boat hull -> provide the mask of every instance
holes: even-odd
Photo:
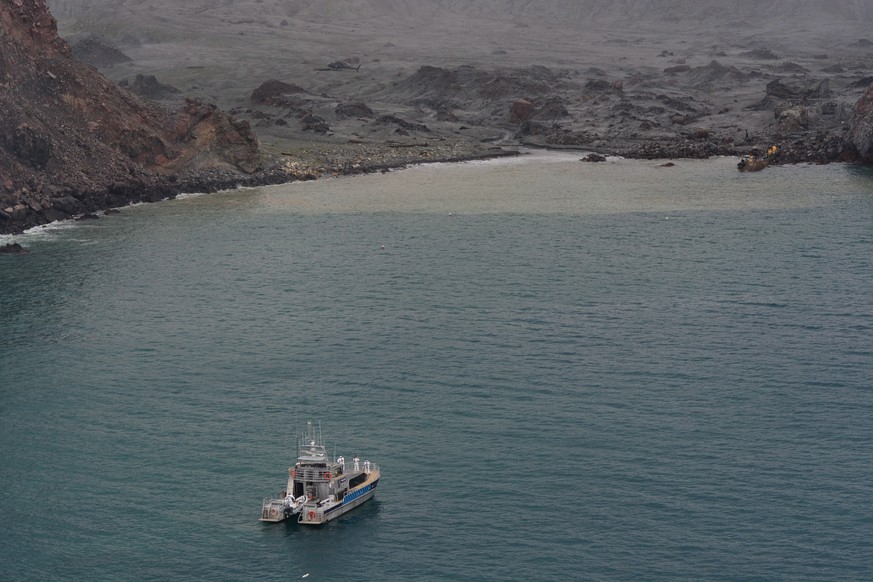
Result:
[[[298,523],[306,525],[320,525],[337,518],[373,498],[381,476],[375,473],[363,484],[348,493],[342,501],[333,503],[305,503],[297,508],[291,515],[287,515],[283,509],[283,499],[274,499],[265,501],[259,521],[270,523],[278,523],[296,517]]]
[[[258,521],[273,523],[277,523],[295,517],[299,513],[299,509],[295,510],[291,515],[286,516],[284,509],[283,503],[281,499],[271,500],[271,501],[262,507],[262,514]]]
[[[342,502],[336,504],[331,506],[304,506],[298,518],[298,523],[306,525],[320,525],[337,518],[373,498],[379,481],[378,477],[361,487],[349,493]]]
[[[319,525],[337,518],[372,498],[381,476],[380,467],[366,459],[362,464],[356,454],[348,467],[342,455],[333,460],[328,456],[320,430],[310,422],[298,446],[297,464],[288,468],[288,478],[286,487],[277,498],[264,498],[259,522],[277,523],[293,518],[299,523],[307,525]]]

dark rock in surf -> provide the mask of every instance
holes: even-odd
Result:
[[[18,243],[10,243],[0,247],[0,254],[4,254],[17,255],[26,254],[30,252],[26,247],[24,247]]]

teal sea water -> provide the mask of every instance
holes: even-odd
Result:
[[[578,163],[578,156],[535,154],[512,160],[420,167],[387,174],[243,190],[133,207],[99,221],[59,225],[18,237],[33,253],[0,259],[0,578],[14,580],[294,580],[536,580],[650,580],[654,579],[869,580],[873,567],[873,172],[841,165],[777,167],[758,174],[737,174],[732,160],[684,161],[669,169],[652,162]],[[374,500],[320,529],[258,523],[261,499],[282,489],[294,452],[294,434],[311,418],[321,421],[330,450],[380,463],[384,477]]]

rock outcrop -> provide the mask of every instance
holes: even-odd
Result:
[[[250,98],[253,103],[258,104],[280,106],[284,106],[284,97],[291,94],[297,94],[306,93],[305,89],[296,85],[287,83],[273,79],[264,82],[252,92]]]
[[[0,0],[0,233],[19,232],[25,228],[116,204],[164,198],[179,189],[180,174],[217,169],[244,174],[259,168],[259,142],[247,123],[240,123],[208,104],[188,100],[172,115],[114,85],[94,69],[74,59],[68,44],[58,37],[56,23],[43,0]]]
[[[88,34],[80,37],[68,39],[71,47],[73,56],[78,59],[95,67],[111,67],[118,64],[130,62],[133,60],[122,52],[109,41],[92,34]]]
[[[520,98],[513,102],[510,108],[510,119],[512,123],[520,123],[530,120],[534,113],[535,108],[532,102],[526,99]]]
[[[873,85],[871,85],[857,103],[855,107],[855,112],[847,139],[850,149],[855,149],[852,156],[865,163],[873,163]]]
[[[130,90],[140,96],[152,100],[159,100],[173,98],[181,92],[178,89],[170,85],[164,84],[158,81],[154,75],[147,75],[137,74],[134,79],[133,83],[130,84]]]

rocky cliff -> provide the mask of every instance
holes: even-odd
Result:
[[[56,23],[43,0],[0,0],[0,233],[8,233],[88,211],[138,200],[157,200],[180,190],[180,177],[217,170],[243,174],[258,171],[260,163],[257,138],[246,122],[238,122],[210,105],[189,99],[174,113],[143,101],[112,83],[93,68],[74,59],[67,44],[58,37]]]
[[[855,113],[847,141],[857,154],[857,160],[873,165],[873,85],[871,85],[857,103],[855,107]]]

